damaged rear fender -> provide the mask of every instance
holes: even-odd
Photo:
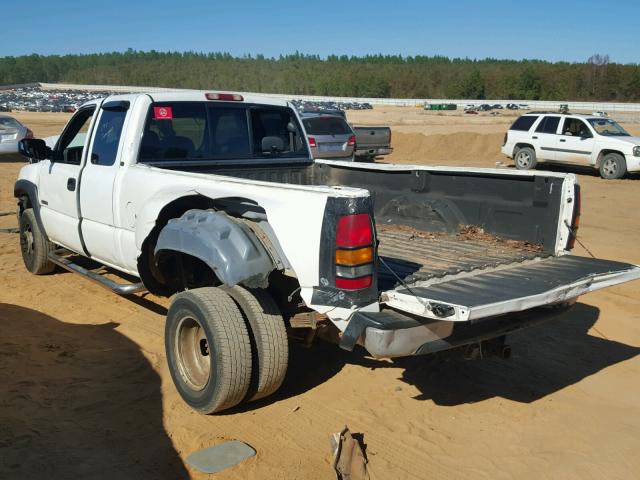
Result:
[[[179,252],[198,258],[210,267],[222,283],[230,286],[241,284],[251,288],[265,288],[268,284],[268,276],[275,268],[273,261],[263,245],[249,228],[223,213],[210,210],[193,209],[186,212],[179,218],[173,219],[160,231],[154,252],[156,260],[163,251]]]

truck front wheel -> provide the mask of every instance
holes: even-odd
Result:
[[[622,155],[615,153],[610,153],[605,155],[600,165],[600,174],[603,179],[621,179],[626,173],[627,169],[625,160]]]
[[[216,287],[205,287],[182,292],[175,295],[168,311],[165,329],[165,344],[167,359],[171,375],[178,391],[186,403],[199,412],[209,414],[233,407],[241,402],[247,394],[251,379],[252,356],[250,340],[243,316],[236,304],[228,294]]]
[[[55,268],[55,264],[49,260],[48,254],[55,249],[55,245],[46,238],[39,227],[32,207],[24,210],[20,216],[19,227],[20,246],[24,264],[28,271],[34,274],[39,275],[45,274],[53,272]]]

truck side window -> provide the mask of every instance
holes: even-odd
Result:
[[[56,161],[60,161],[71,164],[80,165],[82,157],[82,153],[87,139],[87,134],[95,109],[95,107],[85,108],[78,111],[70,121],[58,141],[55,149],[54,158]]]
[[[559,123],[560,117],[554,116],[545,116],[541,121],[537,127],[535,132],[542,133],[555,134]]]
[[[510,130],[524,131],[528,131],[535,122],[539,116],[525,115],[518,118],[513,124],[510,128]]]
[[[584,122],[577,118],[565,118],[565,119],[562,131],[563,135],[575,136],[583,138],[591,138],[592,136],[591,132]]]
[[[127,111],[117,111],[103,110],[101,114],[94,138],[90,159],[92,164],[107,166],[111,166],[115,162],[123,126]]]

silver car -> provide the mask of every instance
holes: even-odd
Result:
[[[356,144],[356,137],[354,132],[344,118],[338,115],[321,113],[302,113],[302,120],[309,142],[313,158],[349,160],[353,160]]]
[[[14,118],[10,116],[0,114],[0,154],[14,154],[18,153],[18,142],[25,138],[33,138],[33,132],[19,122]]]

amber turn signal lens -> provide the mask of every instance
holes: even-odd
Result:
[[[336,264],[343,265],[358,265],[373,262],[373,247],[366,247],[353,250],[344,250],[340,249],[336,250]]]

